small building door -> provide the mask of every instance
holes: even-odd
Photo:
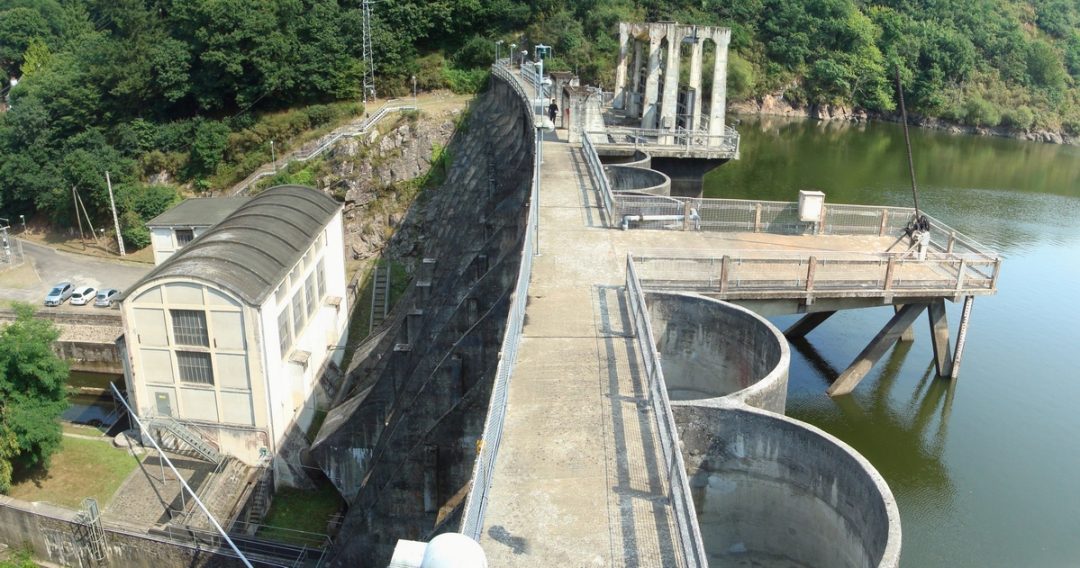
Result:
[[[157,414],[161,416],[173,416],[171,406],[171,397],[169,393],[159,392],[155,393]]]

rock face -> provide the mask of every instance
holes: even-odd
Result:
[[[338,195],[344,195],[345,245],[355,259],[375,257],[384,249],[390,237],[399,226],[413,193],[401,190],[401,185],[426,175],[429,170],[435,151],[446,147],[454,131],[459,112],[455,110],[419,120],[402,119],[393,129],[381,135],[375,130],[364,139],[348,138],[339,143],[329,152],[330,174],[319,180],[321,186]],[[410,250],[397,250],[395,257],[409,256]],[[399,239],[404,243],[411,239]]]

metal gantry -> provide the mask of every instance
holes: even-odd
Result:
[[[362,29],[362,54],[365,66],[363,81],[363,100],[366,105],[369,95],[372,100],[377,99],[374,75],[374,67],[372,51],[370,19],[371,21],[371,5],[374,0],[363,0],[362,5],[363,20]]]

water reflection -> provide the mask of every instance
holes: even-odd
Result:
[[[954,492],[943,458],[948,423],[955,386],[955,381],[937,378],[932,360],[926,367],[918,384],[904,406],[895,403],[904,398],[906,385],[897,386],[898,378],[902,376],[903,367],[912,346],[912,342],[898,342],[880,364],[881,370],[874,380],[866,379],[854,395],[828,399],[823,390],[841,374],[806,338],[790,341],[794,350],[813,370],[821,385],[821,395],[814,400],[795,400],[789,415],[818,426],[852,445],[880,470],[889,472],[889,483],[894,491],[930,491],[939,499],[948,500]]]

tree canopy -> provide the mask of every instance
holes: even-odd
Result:
[[[33,317],[33,308],[25,304],[15,304],[17,319],[0,330],[0,492],[5,492],[10,486],[14,470],[46,465],[50,456],[60,445],[62,433],[58,418],[67,407],[65,384],[69,366],[52,352],[51,345],[59,336],[59,331],[51,322]]]
[[[103,171],[108,170],[124,199],[120,205],[133,226],[146,219],[133,203],[165,171],[176,188],[217,189],[268,158],[270,141],[356,111],[329,104],[359,99],[363,73],[361,1],[353,0],[0,0],[0,92],[9,95],[10,111],[0,114],[0,213],[40,213],[65,224],[74,216],[70,188],[78,188],[92,216],[108,218]],[[408,94],[413,76],[420,88],[473,89],[482,84],[498,38],[521,49],[541,42],[555,47],[550,68],[576,70],[587,84],[613,85],[619,21],[670,21],[731,27],[730,100],[782,92],[786,99],[809,104],[841,104],[881,112],[894,110],[893,73],[899,68],[911,112],[969,124],[1080,131],[1080,5],[1070,0],[941,0],[931,2],[830,0],[465,0],[400,0],[373,4],[371,25],[375,72],[380,96]],[[320,110],[273,118],[274,113],[313,106]]]

